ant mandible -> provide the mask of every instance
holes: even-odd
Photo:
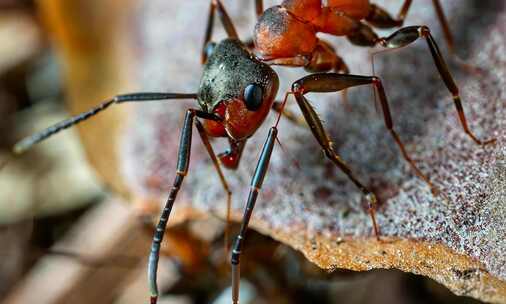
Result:
[[[375,218],[376,197],[354,174],[333,148],[322,122],[304,95],[311,92],[338,92],[351,87],[369,84],[377,91],[384,115],[386,125],[398,143],[405,158],[405,152],[398,136],[394,131],[386,94],[379,78],[375,76],[367,76],[332,73],[316,73],[305,76],[293,83],[290,91],[286,93],[283,102],[275,101],[279,83],[278,76],[272,68],[254,55],[238,38],[236,31],[220,0],[211,0],[210,21],[207,27],[203,51],[205,62],[198,93],[157,93],[147,92],[118,95],[85,112],[58,123],[17,143],[13,149],[14,154],[21,154],[36,144],[61,131],[87,119],[115,104],[156,100],[189,99],[196,99],[201,109],[188,109],[182,126],[175,178],[155,231],[148,263],[148,277],[151,295],[151,303],[156,303],[158,298],[157,273],[160,248],[170,213],[189,166],[193,126],[194,124],[219,176],[220,180],[229,200],[231,194],[220,165],[233,169],[237,167],[246,141],[251,137],[264,121],[271,109],[278,112],[276,123],[270,129],[253,176],[240,231],[233,246],[231,259],[232,269],[232,302],[239,303],[240,256],[249,222],[260,190],[266,174],[278,131],[277,126],[283,113],[289,118],[294,116],[283,109],[289,95],[293,95],[311,131],[327,157],[358,187],[368,201],[368,208],[372,220],[375,235],[379,238],[379,232]],[[387,38],[380,38],[379,42],[387,48],[402,47],[421,37],[427,38],[430,49],[439,71],[454,97],[455,103],[465,131],[479,144],[492,143],[494,139],[483,142],[479,141],[468,129],[456,87],[431,35],[426,27],[410,27],[399,30]],[[216,10],[227,32],[228,38],[216,44],[211,41],[213,21]],[[210,143],[210,137],[223,137],[229,140],[230,148],[227,152],[216,155]]]

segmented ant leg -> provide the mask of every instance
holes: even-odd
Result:
[[[211,0],[205,35],[201,53],[201,63],[204,64],[212,51],[213,46],[210,44],[212,37],[214,25],[214,20],[215,12],[218,11],[218,15],[226,31],[229,38],[233,38],[238,39],[238,35],[234,25],[232,21],[220,0]]]
[[[322,72],[333,71],[337,73],[345,74],[349,74],[349,69],[343,59],[339,56],[334,48],[330,44],[325,41],[320,39],[317,45],[312,54],[310,62],[304,67],[306,71],[313,72]],[[342,101],[347,111],[352,111],[348,101],[348,96],[347,91],[345,88],[341,93],[342,97]]]
[[[393,122],[390,111],[388,102],[384,88],[380,79],[376,77],[371,77],[372,82],[378,94],[384,117],[384,121],[387,128],[391,134],[399,148],[404,158],[410,165],[416,175],[427,183],[431,189],[431,191],[434,195],[438,195],[440,192],[430,181],[428,177],[422,173],[408,154],[398,134],[393,127]]]
[[[307,125],[305,121],[302,117],[291,111],[283,106],[283,102],[277,101],[275,101],[272,106],[272,109],[278,113],[282,114],[283,116],[293,123],[302,127],[307,127]]]
[[[188,171],[190,157],[192,134],[192,129],[195,116],[205,119],[219,120],[221,119],[212,114],[198,110],[193,109],[189,109],[186,114],[181,133],[178,155],[176,172],[176,176],[166,202],[159,219],[154,235],[148,261],[148,278],[152,304],[156,304],[158,297],[157,276],[157,272],[161,243],[163,239],[167,223],[175,200],[184,178]]]
[[[370,4],[370,10],[368,15],[365,19],[368,23],[378,28],[388,28],[399,27],[403,25],[408,12],[412,4],[412,0],[405,0],[396,18],[391,17],[387,11],[380,7],[374,4]],[[433,0],[435,6],[438,0]],[[439,12],[438,15],[439,18]]]
[[[32,147],[34,145],[42,141],[63,130],[79,123],[95,115],[113,105],[128,102],[137,102],[158,100],[179,99],[197,99],[197,94],[167,93],[155,93],[143,92],[141,93],[135,93],[122,95],[118,95],[100,104],[86,112],[77,115],[56,124],[42,131],[25,138],[14,145],[13,150],[13,154],[21,154]]]
[[[250,186],[250,190],[246,206],[244,213],[240,232],[235,241],[231,256],[232,276],[232,302],[235,304],[239,303],[240,265],[240,257],[248,226],[257,198],[267,171],[270,159],[275,143],[277,132],[277,127],[271,127],[268,136],[264,145],[257,165]]]
[[[302,78],[293,83],[292,90],[303,115],[313,134],[322,148],[326,156],[339,168],[344,172],[347,176],[364,195],[368,202],[368,207],[376,237],[379,241],[379,230],[376,222],[375,211],[377,201],[374,193],[358,180],[350,168],[336,153],[318,115],[303,94],[310,92],[336,92],[347,88],[371,83],[371,77],[360,76],[329,73],[317,73]]]
[[[465,132],[476,144],[483,145],[489,144],[495,142],[495,139],[491,139],[483,141],[478,139],[469,128],[467,122],[464,112],[459,93],[459,89],[456,84],[451,74],[445,61],[442,56],[438,47],[427,26],[408,26],[400,29],[389,36],[378,40],[379,44],[386,48],[391,48],[391,49],[403,47],[408,45],[420,38],[425,38],[437,69],[447,88],[452,95],[455,106],[458,113],[461,124]]]
[[[370,6],[370,12],[366,19],[367,22],[377,28],[388,28],[399,27],[403,25],[408,12],[412,4],[412,0],[406,0],[400,10],[396,19],[392,18],[385,10],[376,5],[372,4]],[[446,17],[442,8],[441,4],[439,0],[432,0],[433,6],[435,11],[441,27],[450,52],[454,54],[454,40]]]
[[[307,66],[310,62],[308,58],[305,56],[296,56],[294,57],[275,58],[273,59],[262,59],[262,61],[270,65],[277,65],[293,67],[303,67]]]
[[[394,129],[388,102],[381,80],[374,76],[345,75],[329,73],[330,74],[313,74],[299,80],[296,84],[303,85],[303,92],[335,92],[350,87],[369,84],[374,86],[379,96],[380,103],[383,111],[385,125],[397,144],[405,160],[409,163],[416,175],[426,182],[429,186],[434,194],[440,193],[437,189],[430,181],[420,170],[408,154],[398,134]]]
[[[257,17],[258,18],[263,14],[264,10],[263,4],[263,0],[255,0],[255,9]]]
[[[436,12],[440,25],[443,30],[443,33],[450,53],[455,54],[454,43],[454,39],[452,34],[446,17],[442,8],[441,4],[439,0],[432,0],[434,8]]]
[[[207,134],[205,131],[203,126],[198,119],[194,121],[199,134],[201,139],[212,161],[217,173],[219,177],[224,190],[227,196],[227,202],[226,209],[227,207],[226,216],[226,223],[224,239],[224,248],[228,257],[228,253],[229,247],[228,248],[229,241],[230,223],[231,201],[232,193],[230,189],[222,171],[220,163],[212,147]]]
[[[397,16],[397,18],[401,23],[400,22],[399,26],[402,26],[403,23],[411,6],[412,2],[412,0],[405,0]]]

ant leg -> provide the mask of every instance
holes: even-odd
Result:
[[[397,16],[397,18],[393,18],[387,11],[375,4],[370,4],[370,8],[368,16],[367,15],[365,19],[368,23],[377,28],[381,28],[386,29],[395,27],[399,27],[403,25],[408,12],[412,4],[412,0],[405,0]]]
[[[408,12],[412,4],[412,0],[406,0],[402,6],[398,14],[396,20],[392,17],[383,9],[376,5],[372,4],[370,6],[370,10],[369,14],[366,18],[367,22],[375,27],[380,28],[388,28],[399,27],[403,25]],[[442,8],[441,4],[439,0],[432,0],[433,6],[435,11],[444,35],[448,48],[453,55],[454,51],[454,41],[453,36],[449,27],[447,19]]]
[[[495,139],[491,139],[483,141],[478,139],[471,131],[468,126],[461,101],[458,88],[451,74],[445,61],[442,56],[436,43],[430,32],[429,28],[425,26],[408,26],[400,29],[387,37],[381,38],[378,40],[379,44],[388,49],[393,49],[403,47],[408,45],[420,38],[425,38],[437,69],[445,84],[450,93],[452,94],[454,103],[459,116],[460,121],[465,133],[478,145],[485,145],[495,142]]]
[[[264,11],[263,0],[255,0],[255,13],[258,20],[261,16],[262,16]],[[254,50],[255,46],[254,41],[255,40],[251,37],[243,41],[243,44],[250,50]]]
[[[349,69],[344,61],[337,53],[334,47],[331,46],[327,41],[319,40],[313,52],[309,61],[304,67],[305,70],[312,73],[317,72],[326,72],[332,70],[334,70],[336,73],[349,74]]]
[[[210,44],[213,32],[215,11],[218,10],[218,15],[226,31],[229,38],[233,38],[238,39],[238,35],[234,25],[220,0],[211,0],[205,35],[201,53],[201,60],[202,64],[206,62],[208,57],[212,51],[213,46]]]
[[[79,123],[93,116],[106,109],[113,104],[118,104],[128,102],[137,102],[157,100],[180,99],[196,99],[198,94],[167,93],[146,93],[135,93],[122,95],[118,95],[100,104],[86,112],[77,115],[56,124],[44,130],[27,137],[16,143],[13,149],[13,154],[22,154],[36,144],[63,130]]]
[[[259,17],[263,14],[264,10],[263,5],[263,0],[255,0],[255,7],[257,18],[261,18]]]
[[[240,257],[243,244],[248,227],[249,222],[260,190],[267,171],[270,159],[274,146],[276,137],[278,132],[276,127],[272,127],[269,132],[268,136],[264,145],[257,165],[250,186],[250,190],[246,206],[244,213],[240,232],[235,241],[231,256],[232,276],[232,302],[235,304],[239,303],[240,266]]]
[[[368,207],[376,237],[379,241],[379,231],[375,220],[376,197],[373,192],[369,190],[366,186],[361,183],[348,166],[337,154],[334,150],[327,134],[318,115],[303,94],[310,92],[336,92],[350,87],[368,84],[372,82],[372,77],[349,75],[330,73],[317,73],[302,78],[293,83],[292,88],[293,93],[305,119],[309,126],[313,134],[324,151],[325,155],[339,168],[340,168],[355,185],[359,189],[360,189],[368,201]]]
[[[337,73],[344,74],[349,74],[350,72],[348,67],[344,61],[337,53],[333,47],[328,43],[322,40],[319,40],[317,47],[316,47],[310,62],[308,66],[304,69],[311,72],[325,72],[331,70]],[[351,111],[350,105],[348,101],[348,91],[345,89],[341,91],[342,96],[342,100],[343,104],[347,111]],[[330,65],[330,68],[328,70],[326,65]],[[311,69],[307,67],[312,66]]]
[[[409,10],[411,6],[412,2],[412,0],[405,0],[397,16],[397,20],[401,21],[400,22],[399,26],[402,26]]]
[[[405,160],[409,163],[411,167],[414,171],[416,175],[427,183],[431,189],[431,191],[435,196],[440,192],[430,181],[428,177],[422,173],[408,154],[398,134],[393,127],[393,122],[390,111],[388,102],[384,88],[380,79],[376,77],[372,77],[372,82],[378,94],[384,117],[385,126],[386,126],[399,148]]]
[[[307,127],[307,125],[304,119],[298,115],[291,111],[287,109],[283,106],[283,102],[277,101],[275,101],[272,106],[272,110],[282,115],[286,118],[293,123],[302,127]]]
[[[451,53],[455,55],[454,43],[454,39],[451,31],[449,27],[447,19],[442,8],[441,4],[439,0],[432,0],[434,8],[436,12],[440,25],[443,30],[443,32],[448,48],[450,52]]]
[[[161,244],[169,217],[175,200],[184,178],[188,171],[190,157],[192,134],[192,128],[195,116],[206,119],[221,120],[214,115],[199,110],[189,109],[186,114],[181,133],[177,162],[176,175],[164,208],[160,216],[154,235],[148,261],[148,277],[151,296],[151,303],[153,304],[157,303],[158,296],[157,277],[157,271]]]
[[[302,87],[303,93],[312,92],[333,92],[342,90],[350,87],[368,84],[371,84],[377,90],[383,112],[385,125],[397,144],[405,160],[410,164],[416,175],[426,182],[429,186],[434,194],[440,193],[423,173],[422,173],[408,154],[398,134],[394,129],[387,98],[381,80],[374,76],[343,75],[330,73],[328,74],[313,74],[298,80],[294,85]]]
[[[272,59],[268,58],[260,59],[264,62],[270,65],[277,65],[293,67],[303,67],[307,66],[310,62],[310,61],[306,56],[302,56],[301,55],[293,57],[274,58]]]
[[[201,139],[210,157],[219,176],[222,185],[225,192],[226,192],[227,198],[226,224],[224,238],[224,245],[225,251],[228,255],[228,249],[230,226],[231,199],[232,193],[225,178],[221,168],[220,163],[210,143],[209,138],[201,122],[197,119],[195,123]]]

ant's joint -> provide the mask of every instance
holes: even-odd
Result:
[[[296,82],[292,85],[292,91],[295,93],[301,93],[301,94],[303,93],[303,89],[300,83]]]
[[[375,84],[380,84],[381,82],[380,78],[376,76],[372,76],[372,83]]]
[[[376,43],[383,47],[387,47],[387,42],[385,38],[380,38],[378,39],[377,39]]]
[[[425,26],[420,26],[418,30],[420,36],[422,37],[426,37],[430,35],[430,30],[427,26],[423,25]]]
[[[187,172],[179,170],[177,170],[176,173],[176,175],[178,175],[182,177],[185,177],[187,174]]]
[[[373,193],[369,193],[365,196],[369,203],[370,207],[370,208],[374,208],[377,202],[376,197]]]

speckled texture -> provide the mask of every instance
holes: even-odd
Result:
[[[245,88],[250,84],[258,84],[266,93],[270,87],[277,87],[278,79],[274,71],[266,64],[257,60],[255,57],[250,54],[238,40],[226,39],[217,44],[211,56],[205,66],[199,90],[199,102],[204,110],[211,112],[218,103],[222,101],[236,98],[241,99]]]
[[[349,90],[350,112],[340,103],[338,94],[308,94],[325,122],[337,151],[352,167],[364,182],[374,189],[381,201],[378,217],[381,233],[394,243],[376,244],[371,235],[371,224],[359,191],[325,159],[309,130],[281,120],[279,139],[285,149],[276,146],[266,180],[253,215],[251,227],[281,240],[302,251],[311,260],[325,268],[346,267],[359,270],[393,267],[430,276],[456,292],[493,302],[506,303],[506,113],[506,36],[506,15],[503,1],[486,1],[446,2],[445,9],[457,41],[458,52],[470,64],[481,68],[483,73],[471,74],[454,63],[449,66],[461,90],[464,107],[471,127],[480,138],[497,137],[497,144],[485,148],[475,145],[462,131],[450,96],[436,72],[425,43],[421,42],[402,50],[376,56],[376,71],[383,81],[390,101],[394,122],[408,150],[419,166],[445,194],[439,197],[432,196],[427,186],[414,176],[383,125],[382,117],[376,113],[371,89],[365,87]],[[208,5],[207,1],[174,1],[152,0],[144,5],[142,42],[145,67],[141,75],[146,90],[197,91],[200,76],[199,55]],[[123,171],[137,197],[162,201],[174,175],[178,137],[185,107],[177,102],[173,106],[165,104],[138,107],[122,145]],[[225,197],[200,140],[194,142],[190,170],[175,207],[175,211],[190,209],[224,215]],[[273,123],[275,115],[271,115],[263,126],[247,144],[240,167],[236,172],[227,171],[226,176],[233,190],[234,219],[240,218],[252,174],[269,126]],[[345,39],[329,38],[355,74],[369,75],[368,50],[351,46]],[[251,37],[253,26],[253,4],[230,0],[224,1],[238,27],[241,37]],[[442,50],[446,49],[432,8],[416,0],[406,24],[428,24]],[[276,67],[281,79],[280,98],[294,80],[305,74],[302,70]],[[434,267],[416,267],[417,258],[406,259],[401,256],[420,251]],[[398,7],[397,1],[375,1],[394,13]],[[373,257],[367,263],[352,260],[357,253],[364,257]],[[224,140],[213,143],[219,152],[224,148]],[[382,250],[386,253],[384,259],[375,255]],[[223,38],[223,31],[218,24],[218,37]],[[288,106],[297,111],[295,101]],[[346,242],[345,251],[338,246]]]

